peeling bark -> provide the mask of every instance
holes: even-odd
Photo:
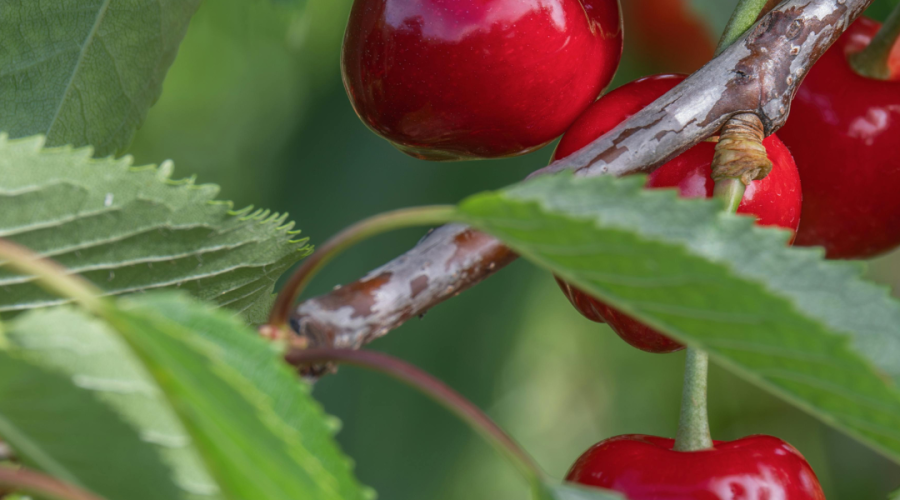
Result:
[[[791,102],[803,78],[818,59],[873,0],[787,0],[761,18],[755,26],[719,56],[653,103],[583,149],[536,172],[531,176],[568,170],[582,176],[647,172],[716,133],[729,118],[741,113],[755,113],[761,119],[766,135],[772,134],[786,122]],[[358,348],[486,278],[516,258],[513,252],[495,239],[465,226],[453,224],[438,228],[408,252],[356,282],[302,303],[291,318],[291,326],[311,347]]]
[[[355,282],[338,288],[328,294],[305,301],[300,305],[290,321],[291,328],[307,340],[310,347],[358,348],[404,323],[408,319],[425,313],[430,307],[464,291],[514,260],[517,255],[493,237],[459,224],[449,224],[428,233],[413,249]]]

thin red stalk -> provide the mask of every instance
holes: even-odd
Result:
[[[543,475],[539,467],[523,449],[504,431],[480,409],[446,384],[420,369],[406,362],[382,353],[371,351],[343,349],[297,349],[289,352],[285,358],[291,365],[298,366],[329,362],[353,365],[381,372],[388,375],[417,389],[458,416],[502,453],[512,460],[526,478],[532,482]]]
[[[44,474],[24,468],[15,469],[0,467],[0,486],[7,486],[16,491],[22,491],[58,500],[103,500],[102,498],[80,488]]]

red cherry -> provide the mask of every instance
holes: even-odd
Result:
[[[609,489],[623,493],[632,500],[824,500],[825,496],[814,472],[801,454],[786,442],[771,436],[752,436],[729,442],[714,442],[714,449],[692,452],[679,452],[672,450],[675,440],[643,435],[624,435],[605,440],[592,447],[579,458],[567,475],[567,480],[591,486]]]
[[[424,160],[447,160],[506,157],[534,151],[558,136],[594,101],[613,76],[621,55],[623,38],[618,0],[355,0],[344,39],[342,65],[345,87],[358,116],[373,130],[406,153]]]
[[[680,75],[658,75],[634,81],[607,94],[590,107],[564,135],[555,152],[553,159],[564,158],[588,144],[652,102],[686,78]],[[751,182],[737,212],[756,216],[758,224],[777,226],[795,231],[800,221],[801,195],[800,178],[789,151],[774,134],[763,141],[774,169],[764,180]],[[605,321],[624,340],[633,346],[648,352],[665,353],[680,350],[683,346],[623,313],[612,308],[575,288],[560,282],[560,286],[573,305],[587,318],[599,322]],[[710,174],[715,145],[704,141],[660,167],[650,175],[647,184],[647,188],[660,188],[677,187],[681,196],[691,198],[712,196],[714,184]]]
[[[796,243],[803,246],[824,245],[828,258],[864,258],[882,253],[900,245],[900,200],[895,191],[900,183],[900,44],[894,45],[891,81],[883,81],[860,76],[850,66],[847,57],[868,45],[881,25],[870,19],[862,18],[853,24],[811,70],[799,89],[786,124],[778,133],[791,150],[799,168],[804,190],[803,219],[798,231]]]

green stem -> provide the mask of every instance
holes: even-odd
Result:
[[[21,468],[16,469],[4,467],[0,467],[0,486],[9,487],[16,491],[27,492],[45,498],[56,500],[103,500],[94,494],[41,473]]]
[[[861,51],[849,57],[850,64],[859,75],[882,80],[889,80],[891,76],[889,61],[892,50],[900,35],[900,4],[898,4],[867,47]]]
[[[6,260],[2,264],[7,264],[23,274],[36,276],[39,284],[44,288],[51,292],[74,300],[92,312],[99,312],[103,310],[103,301],[100,297],[102,292],[96,287],[79,276],[75,275],[55,262],[44,258],[27,248],[7,240],[0,239],[0,259]]]
[[[689,452],[712,449],[713,445],[709,425],[707,403],[708,373],[708,355],[705,351],[689,346],[686,354],[684,379],[679,426],[673,450],[684,452]],[[717,56],[755,24],[760,15],[767,6],[769,0],[740,0],[723,34],[716,51]],[[714,196],[725,201],[725,210],[732,213],[736,212],[742,200],[746,187],[739,178],[724,178],[715,183]]]
[[[725,202],[725,211],[735,214],[742,200],[745,190],[745,186],[740,179],[732,178],[726,178],[716,182],[714,189],[714,197],[721,199]]]
[[[738,39],[751,27],[755,24],[760,14],[767,5],[768,0],[740,0],[733,13],[720,40],[716,50],[715,55],[719,55],[729,46]]]
[[[312,255],[305,259],[302,265],[294,272],[277,297],[269,318],[268,327],[282,329],[286,324],[294,303],[310,280],[322,267],[343,251],[368,238],[382,233],[401,228],[426,225],[441,224],[451,221],[456,212],[455,205],[436,205],[403,209],[376,215],[350,226],[333,237],[323,245]]]
[[[705,450],[713,447],[709,425],[707,405],[708,371],[708,355],[705,351],[692,347],[688,347],[685,364],[685,370],[679,426],[674,447],[676,451],[687,452]],[[743,198],[746,187],[739,178],[726,178],[716,181],[714,189],[714,196],[725,201],[725,211],[732,213],[736,212]]]
[[[297,349],[289,351],[285,358],[292,366],[303,366],[316,363],[333,362],[354,365],[386,374],[418,390],[459,417],[496,449],[511,461],[533,487],[539,485],[544,474],[530,456],[507,434],[494,422],[476,406],[447,385],[420,369],[406,362],[378,352],[348,349]]]
[[[673,450],[684,452],[689,452],[709,449],[713,447],[708,420],[707,403],[708,353],[688,346],[685,364],[685,372],[679,426]]]

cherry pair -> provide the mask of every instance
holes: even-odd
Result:
[[[893,187],[900,184],[900,91],[900,43],[895,43],[889,59],[887,79],[878,79],[858,74],[850,59],[869,45],[880,28],[879,23],[862,17],[852,25],[812,69],[799,89],[787,124],[778,132],[784,143],[772,135],[764,143],[775,168],[768,177],[749,186],[738,212],[756,216],[759,224],[779,226],[796,232],[796,244],[802,246],[822,246],[828,258],[866,258],[886,252],[900,245],[900,198],[893,193]],[[601,98],[566,133],[555,154],[555,158],[562,158],[586,145],[668,90],[659,83],[672,77],[657,77],[634,82]],[[609,306],[560,281],[563,291],[576,308],[589,319],[607,323],[628,343],[645,351],[663,353],[678,350],[681,345]],[[659,168],[650,177],[647,187],[678,187],[681,195],[687,197],[711,196],[713,183],[708,176],[713,154],[711,144],[700,144]]]

